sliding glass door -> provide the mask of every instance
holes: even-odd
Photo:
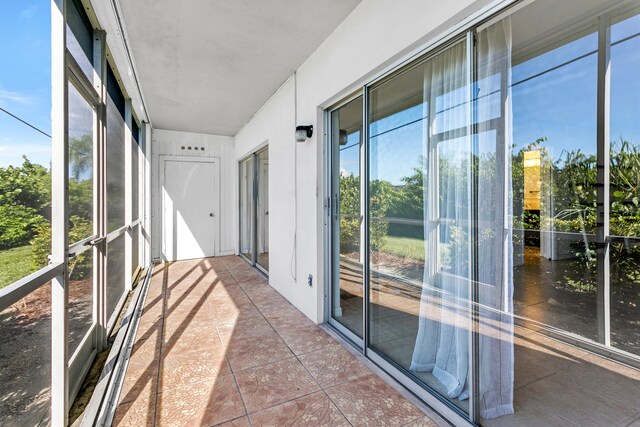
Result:
[[[256,234],[255,238],[256,244],[256,264],[267,272],[269,269],[269,193],[268,189],[269,183],[269,163],[268,148],[259,152],[255,156],[255,167],[256,189],[255,193],[256,219]]]
[[[359,96],[331,112],[332,162],[335,166],[331,181],[333,210],[331,214],[333,243],[332,248],[332,284],[331,319],[335,321],[336,326],[346,329],[346,333],[354,335],[354,339],[360,341],[363,335],[363,275],[364,253],[360,244],[363,218],[361,214],[361,186],[364,184],[361,179],[361,165],[363,145],[362,119],[363,105],[363,97]]]
[[[634,117],[640,93],[637,72],[640,49],[640,2],[537,0],[509,9],[399,70],[363,88],[363,92],[329,110],[331,180],[328,209],[331,237],[330,323],[361,348],[362,352],[447,416],[484,425],[596,425],[634,422],[640,402],[640,339],[638,335],[640,258],[639,222],[640,128]]]
[[[368,157],[369,173],[368,192],[370,267],[368,286],[368,322],[369,347],[407,375],[444,396],[463,411],[468,413],[468,397],[471,392],[470,334],[471,328],[470,305],[473,258],[472,246],[473,190],[470,97],[470,66],[467,39],[463,39],[410,68],[370,88],[368,92]]]
[[[268,147],[240,161],[239,167],[239,253],[253,265],[267,273],[269,269],[269,166]]]
[[[252,237],[254,233],[253,212],[253,184],[254,180],[253,173],[253,157],[250,157],[240,162],[239,167],[239,213],[240,235],[239,250],[240,254],[248,260],[252,262],[254,253]]]

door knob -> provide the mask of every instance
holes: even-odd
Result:
[[[213,213],[209,213],[210,218],[211,217],[214,217],[216,215]]]

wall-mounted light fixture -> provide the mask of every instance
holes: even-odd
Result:
[[[298,142],[303,142],[307,139],[311,137],[313,133],[313,128],[312,124],[307,126],[298,126],[297,125],[295,135],[297,143]]]

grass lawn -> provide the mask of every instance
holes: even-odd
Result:
[[[27,275],[33,272],[32,269],[32,247],[27,245],[6,250],[0,250],[0,289]]]
[[[384,252],[405,258],[424,261],[425,257],[424,248],[424,241],[420,239],[406,237],[390,236],[384,236],[382,242],[382,249]]]

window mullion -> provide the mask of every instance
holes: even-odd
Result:
[[[610,77],[611,68],[610,64],[611,30],[609,16],[603,16],[599,19],[598,40],[598,73],[597,96],[597,231],[598,246],[597,251],[597,293],[596,298],[597,320],[597,332],[598,342],[607,346],[611,344],[610,329],[610,243],[606,242],[609,234],[610,199]]]

